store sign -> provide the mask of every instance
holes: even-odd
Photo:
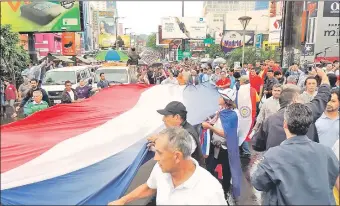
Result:
[[[338,17],[339,19],[340,15],[340,3],[337,1],[324,1],[323,16],[326,17]]]
[[[75,32],[66,32],[62,33],[62,54],[66,56],[71,56],[76,55],[76,51]]]
[[[307,44],[303,47],[305,48],[302,50],[303,55],[306,56],[314,56],[314,44]]]
[[[198,17],[165,17],[163,18],[162,19],[162,37],[166,39],[205,39],[206,37],[207,27],[207,23],[205,19],[206,18]]]

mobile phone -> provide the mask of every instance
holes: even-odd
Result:
[[[21,16],[34,22],[40,25],[45,25],[49,23],[53,20],[63,12],[66,10],[59,4],[57,4],[49,2],[32,2],[34,3],[24,5],[20,7],[21,12]]]

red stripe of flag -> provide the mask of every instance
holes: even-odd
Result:
[[[149,88],[149,86],[139,85],[118,85],[111,88],[105,89],[100,92],[91,98],[80,103],[57,105],[43,111],[37,113],[20,121],[15,122],[7,125],[1,126],[1,173],[5,172],[21,165],[37,157],[61,142],[86,132],[99,126],[125,112],[129,110],[135,106],[142,93]],[[93,137],[95,141],[99,141],[100,137]]]

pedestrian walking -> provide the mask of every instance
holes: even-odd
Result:
[[[226,89],[224,90],[219,90],[220,95],[219,102],[220,110],[216,112],[216,115],[208,121],[202,123],[203,129],[207,129],[208,133],[212,132],[209,156],[207,160],[207,168],[210,173],[214,175],[216,166],[221,163],[223,176],[222,184],[225,196],[226,199],[235,198],[236,202],[240,195],[241,177],[242,174],[239,151],[238,124],[238,111],[235,104],[236,92],[232,89]],[[232,179],[232,196],[230,192],[231,184]]]
[[[265,119],[263,123],[253,137],[252,140],[253,149],[257,151],[263,151],[267,150],[272,147],[278,146],[286,139],[285,134],[283,128],[283,122],[284,112],[286,107],[293,103],[303,103],[300,94],[300,89],[298,86],[289,84],[284,86],[279,99],[280,109],[274,114]],[[327,74],[321,69],[319,67],[317,70],[318,75],[321,79],[321,84],[318,90],[317,94],[312,101],[306,104],[312,111],[313,119],[313,123],[308,130],[307,137],[316,142],[319,142],[319,138],[314,124],[324,111],[328,102],[330,95],[330,86]]]
[[[76,90],[72,88],[72,84],[71,81],[67,80],[66,82],[65,80],[65,88],[62,94],[62,95],[61,103],[67,104],[71,103],[78,102],[78,96]]]
[[[264,192],[262,205],[335,205],[333,193],[333,188],[339,173],[339,163],[337,158],[331,148],[325,146],[312,141],[306,135],[313,122],[313,112],[308,106],[298,103],[294,103],[286,108],[284,115],[284,119],[283,128],[287,138],[279,146],[271,148],[265,153],[262,161],[258,164],[257,169],[251,177],[252,185],[258,190]]]
[[[37,112],[45,109],[49,107],[48,103],[42,100],[43,95],[41,91],[39,90],[33,92],[33,100],[29,102],[29,103],[24,106],[24,115],[27,116],[31,115]]]
[[[154,195],[157,193],[156,202],[157,205],[227,205],[225,198],[224,200],[223,190],[220,184],[210,173],[200,166],[196,160],[190,157],[192,148],[192,139],[189,134],[185,129],[178,127],[171,127],[162,131],[155,139],[155,156],[154,158],[157,162],[154,167],[147,182],[143,184],[128,194],[117,200],[109,203],[109,205],[124,205],[132,201]]]

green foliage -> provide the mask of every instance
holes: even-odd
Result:
[[[210,46],[205,48],[206,52],[207,55],[208,53],[210,58],[215,58],[216,56],[223,57],[225,56],[224,52],[222,50],[220,45],[218,44],[211,44]]]
[[[19,45],[19,37],[18,33],[12,32],[10,25],[1,25],[0,30],[0,50],[1,50],[0,54],[1,62],[0,67],[2,76],[6,78],[11,78],[15,82],[20,79],[22,71],[26,68],[30,60],[29,56],[27,52],[23,47]]]
[[[245,49],[244,62],[247,63],[255,64],[256,61],[263,61],[268,59],[272,59],[278,62],[280,59],[280,52],[279,52],[272,50],[259,49],[257,52],[255,47],[245,47]],[[235,62],[242,62],[242,48],[243,47],[232,50],[230,53],[227,54],[227,60],[229,64],[230,65],[231,65]]]
[[[146,46],[150,48],[155,49],[157,48],[156,41],[156,33],[152,33],[154,34],[150,34],[147,39]]]

